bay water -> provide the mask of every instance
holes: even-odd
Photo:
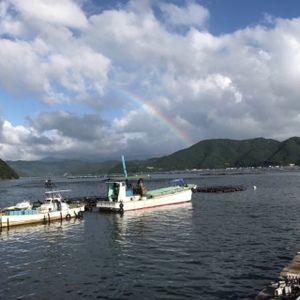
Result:
[[[182,177],[200,187],[219,186],[245,186],[245,191],[226,193],[194,193],[191,203],[117,214],[105,214],[97,212],[85,212],[83,220],[74,219],[67,221],[3,229],[0,235],[0,299],[203,299],[207,300],[222,299],[253,299],[270,281],[275,280],[280,272],[293,258],[300,249],[300,171],[281,171],[273,172],[266,170],[247,174],[194,174],[169,174],[154,176],[145,182],[147,189],[166,186],[171,179]],[[0,181],[0,208],[12,205],[25,199],[35,201],[44,199],[44,178],[29,178],[10,181]],[[70,189],[66,197],[104,196],[105,184],[99,179],[66,179],[58,178],[54,180],[59,189]]]

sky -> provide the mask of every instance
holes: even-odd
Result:
[[[128,159],[143,159],[168,155],[191,146],[203,140],[216,139],[229,139],[242,140],[260,137],[282,141],[300,134],[300,0],[203,0],[188,1],[176,0],[122,0],[0,0],[0,159],[5,160],[38,160],[48,157],[59,159],[83,159],[94,160],[121,159],[122,154]]]

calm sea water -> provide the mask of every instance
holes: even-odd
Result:
[[[188,181],[202,187],[218,185],[242,185],[248,189],[241,192],[213,194],[194,193],[192,203],[134,212],[127,212],[122,216],[115,214],[104,214],[86,212],[83,220],[74,220],[41,225],[13,228],[0,234],[0,263],[1,267],[0,288],[0,299],[206,299],[253,299],[266,284],[277,278],[278,273],[289,263],[300,249],[300,197],[299,193],[300,172],[267,172],[262,174],[213,176],[185,175]],[[0,207],[12,205],[24,199],[40,200],[44,198],[43,179],[22,179],[14,181],[0,181]],[[75,180],[57,179],[55,184],[62,189],[70,189],[69,197],[97,196],[104,193],[104,184],[98,179]],[[147,184],[148,188],[163,186],[176,175],[167,175],[159,179],[151,178]],[[251,187],[257,186],[256,191]]]

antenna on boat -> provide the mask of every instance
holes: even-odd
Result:
[[[126,165],[124,156],[122,154],[122,160],[124,175],[125,177],[129,177],[127,175]]]
[[[47,179],[45,182],[45,188],[50,189],[56,188],[56,186],[51,179]]]

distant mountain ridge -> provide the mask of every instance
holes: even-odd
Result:
[[[186,149],[181,150],[167,156],[142,160],[135,160],[127,161],[127,171],[132,173],[158,171],[170,171],[192,169],[221,169],[233,167],[250,167],[285,166],[291,164],[300,165],[300,137],[293,137],[281,142],[271,139],[259,138],[244,140],[218,139],[204,140]],[[7,164],[21,176],[47,176],[50,174],[56,176],[61,176],[65,174],[79,175],[80,174],[106,174],[123,173],[121,160],[110,160],[103,162],[91,162],[80,160],[56,160],[51,158],[39,161],[7,161]]]

